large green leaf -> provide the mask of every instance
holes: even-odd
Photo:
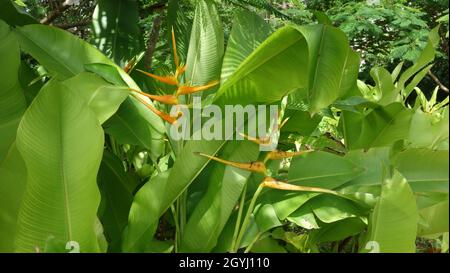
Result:
[[[448,193],[449,189],[449,154],[448,150],[438,151],[434,151],[426,149],[408,149],[395,156],[394,164],[397,169],[407,180],[411,187],[416,192],[429,192],[431,191],[444,192]]]
[[[222,83],[226,81],[245,59],[269,36],[272,31],[270,25],[266,22],[258,15],[252,12],[246,11],[239,11],[235,14],[233,25],[228,42],[222,65],[221,78]]]
[[[219,105],[234,104],[239,104],[243,105],[252,104],[267,104],[276,102],[289,93],[301,87],[307,87],[308,50],[305,38],[299,31],[292,27],[287,26],[280,29],[274,33],[259,46],[249,57],[245,59],[231,76],[225,81],[217,92],[215,98],[215,103]]]
[[[18,75],[20,63],[20,55],[18,43],[14,35],[6,24],[0,20],[0,73],[2,76],[0,83],[0,196],[1,194],[0,203],[0,252],[12,252],[14,249],[14,241],[16,230],[17,215],[25,187],[26,179],[26,169],[23,161],[14,144],[19,123],[26,108],[25,98],[18,80]]]
[[[138,5],[138,1],[134,0],[118,0],[114,1],[104,0],[99,0],[93,14],[93,18],[92,22],[93,28],[94,44],[104,53],[115,61],[119,66],[124,67],[129,59],[138,54],[141,47],[141,36],[138,23],[139,19]]]
[[[219,236],[238,200],[244,186],[251,172],[241,170],[230,166],[225,166],[219,163],[213,163],[216,165],[209,178],[208,189],[193,211],[183,233],[180,251],[185,252],[209,252],[216,244]],[[242,162],[251,162],[257,159],[259,152],[257,144],[247,142],[229,142],[224,149],[221,157],[231,161]],[[197,239],[203,237],[202,241]]]
[[[65,85],[53,80],[45,86],[25,114],[19,126],[17,137],[17,147],[25,162],[28,174],[26,189],[19,215],[16,243],[16,252],[34,252],[37,248],[41,250],[45,249],[47,239],[52,238],[64,244],[70,241],[78,242],[82,252],[98,252],[99,248],[96,237],[95,226],[100,196],[96,183],[96,178],[102,156],[104,135],[96,116],[87,105],[85,101],[71,92],[65,92]]]
[[[26,103],[25,98],[18,80],[18,75],[20,63],[20,53],[18,43],[13,33],[10,31],[9,26],[0,20],[0,40],[2,41],[0,44],[0,74],[2,75],[2,79],[0,82],[0,163],[3,160],[15,139],[16,135],[16,131],[21,118],[26,108]]]
[[[186,82],[192,85],[203,85],[213,80],[219,80],[220,72],[224,50],[224,40],[220,17],[213,1],[209,0],[199,0],[197,3],[194,20],[191,32],[191,35],[186,63],[186,72],[185,76]],[[212,91],[207,91],[203,94],[207,94]]]
[[[37,60],[56,77],[60,79],[66,79],[85,71],[88,64],[99,63],[114,68],[107,74],[118,74],[129,87],[140,90],[131,77],[95,48],[91,45],[70,33],[57,28],[43,25],[28,25],[15,29],[21,48],[32,56]],[[126,102],[133,105],[134,116],[140,114],[135,112],[145,112],[145,117],[152,117],[147,119],[152,127],[163,128],[163,124],[160,118],[155,115],[152,111],[144,107],[136,99],[128,98]]]
[[[15,143],[13,143],[5,157],[0,163],[0,213],[0,253],[5,252],[14,252],[14,241],[17,230],[17,219],[20,207],[26,184],[27,174],[25,164],[21,156],[16,147]]]
[[[91,45],[70,33],[58,28],[44,25],[27,25],[15,29],[16,35],[19,41],[21,49],[31,55],[59,79],[66,79],[86,70],[83,65],[91,63],[102,63],[113,64],[110,60]]]
[[[367,114],[349,111],[343,111],[340,121],[343,131],[346,146],[350,149],[368,149],[374,147],[392,146],[394,142],[405,139],[407,138],[409,131],[412,112],[410,109],[406,109],[401,103],[393,103],[383,107],[381,106],[374,109]]]
[[[325,25],[318,24],[298,28],[300,32],[304,35],[308,44],[309,54],[309,68],[308,72],[309,77],[309,81],[307,89],[307,97],[309,104],[309,112],[316,113],[321,109],[326,107],[333,103],[336,99],[346,96],[350,91],[356,87],[359,65],[359,56],[349,46],[348,39],[342,31],[329,25]]]
[[[316,152],[307,154],[303,156],[298,156],[293,158],[289,171],[288,178],[289,183],[306,186],[318,187],[330,189],[333,189],[356,177],[362,173],[363,169],[359,167],[351,161],[343,157],[334,154],[323,152]],[[328,164],[323,164],[325,162]]]
[[[288,178],[288,182],[292,184],[306,186],[318,187],[330,189],[334,189],[342,185],[348,181],[357,177],[362,173],[363,169],[343,157],[324,152],[315,152],[293,158],[289,169]],[[318,195],[317,193],[306,193],[274,190],[270,190],[262,193],[261,198],[263,202],[272,204],[280,220],[284,220],[312,198]],[[323,166],[323,162],[329,163]]]
[[[418,215],[415,197],[406,180],[396,171],[392,177],[383,182],[381,195],[370,218],[367,236],[364,243],[361,248],[361,251],[366,251],[366,246],[374,245],[378,246],[380,252],[415,252],[415,242],[417,230]]]

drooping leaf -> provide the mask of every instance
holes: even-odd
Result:
[[[319,25],[303,26],[298,28],[300,32],[304,35],[308,44],[309,60],[309,68],[308,73],[309,77],[307,91],[307,99],[309,103],[309,111],[314,114],[321,109],[330,105],[337,99],[345,96],[355,87],[358,74],[359,62],[359,56],[349,47],[348,40],[344,33],[340,30],[329,25]]]
[[[214,103],[218,105],[233,104],[239,104],[244,105],[251,104],[267,104],[276,102],[289,93],[299,88],[307,86],[308,51],[306,41],[302,34],[293,27],[283,27],[267,38],[250,56],[245,59],[231,76],[221,86],[216,94]]]
[[[70,33],[57,28],[43,25],[29,25],[22,27],[14,29],[20,45],[23,50],[31,55],[37,60],[56,77],[59,79],[66,79],[76,75],[87,70],[85,65],[101,63],[113,67],[115,71],[109,73],[118,74],[129,87],[139,90],[139,88],[129,75],[91,45]],[[145,118],[150,124],[149,126],[157,128],[163,128],[163,124],[160,118],[158,117],[150,110],[141,105],[137,100],[130,97],[125,101],[132,106],[133,115],[139,115],[143,114]]]

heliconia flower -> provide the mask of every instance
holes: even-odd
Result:
[[[137,69],[136,70],[160,82],[170,85],[176,86],[177,90],[175,95],[160,95],[162,96],[148,94],[138,90],[130,89],[133,91],[149,98],[160,102],[164,104],[177,105],[178,101],[177,97],[180,95],[190,94],[198,92],[203,91],[216,85],[220,82],[218,81],[213,81],[203,86],[199,86],[179,85],[178,77],[184,73],[187,67],[180,63],[180,59],[178,55],[177,50],[175,35],[173,28],[172,29],[172,38],[173,50],[174,62],[176,67],[176,71],[173,75],[163,76],[159,76],[152,73]],[[169,115],[168,114],[158,110],[141,99],[138,99],[143,103],[156,114],[166,121],[172,124],[176,123],[176,118],[174,118]],[[129,70],[126,65],[127,73]]]
[[[162,103],[172,105],[176,105],[178,104],[178,100],[176,96],[172,95],[154,95],[142,92],[138,90],[133,89],[129,89],[132,91],[138,93],[151,99],[154,100],[158,101]]]
[[[239,135],[240,135],[246,139],[259,145],[267,145],[271,143],[271,138],[269,137],[264,137],[258,138],[252,137],[243,133],[239,133]]]
[[[178,85],[178,81],[177,77],[173,76],[174,75],[164,76],[159,76],[139,69],[135,69],[138,71],[144,74],[153,78],[158,81],[171,85],[177,86]]]
[[[179,86],[177,90],[177,95],[181,95],[190,94],[198,92],[203,91],[212,87],[218,84],[220,82],[216,80],[202,86],[191,86],[187,85]]]
[[[262,162],[240,163],[226,160],[213,156],[202,153],[200,153],[196,152],[195,154],[206,157],[212,160],[231,166],[241,169],[253,172],[260,173],[264,175],[267,175],[267,171],[265,166],[263,162]]]
[[[281,159],[288,158],[301,155],[308,153],[313,152],[313,150],[308,150],[293,152],[284,151],[280,151],[276,150],[277,151],[270,151],[267,155],[264,161],[265,162],[269,160],[277,160]]]
[[[280,181],[277,180],[271,177],[265,177],[262,183],[263,186],[265,187],[282,190],[296,191],[309,192],[326,193],[335,195],[339,195],[339,193],[335,191],[327,189],[315,187],[302,186],[290,184],[286,182]]]
[[[149,109],[157,115],[167,122],[171,124],[175,124],[177,123],[177,119],[182,115],[182,112],[178,112],[178,113],[177,117],[173,117],[168,114],[157,109],[148,103],[144,100],[138,97],[136,97],[137,99]]]

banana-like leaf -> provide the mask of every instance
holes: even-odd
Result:
[[[0,252],[12,252],[14,249],[14,241],[16,229],[17,216],[24,190],[26,181],[26,169],[23,161],[16,148],[15,142],[18,125],[26,108],[26,103],[25,98],[18,80],[18,75],[20,63],[20,55],[18,42],[6,23],[0,20],[0,40],[2,41],[0,45],[0,72],[2,76],[0,83],[0,197]]]
[[[20,52],[18,43],[13,32],[11,32],[7,24],[0,20],[0,39],[2,42],[0,45],[0,74],[2,75],[2,79],[0,82],[0,162],[3,160],[10,148],[16,137],[16,131],[21,118],[26,108],[26,101],[18,79],[18,75],[20,63]]]
[[[325,152],[313,152],[300,156],[294,157],[289,170],[288,179],[289,183],[305,186],[317,187],[329,189],[333,189],[358,176],[363,172],[363,169],[346,158],[333,154]],[[323,163],[327,161],[327,165]]]
[[[401,103],[393,103],[383,107],[381,106],[374,109],[367,114],[351,112],[352,111],[343,111],[340,121],[340,125],[343,131],[346,146],[351,150],[364,148],[367,149],[374,147],[392,146],[395,141],[406,139],[408,136],[412,114],[412,110],[405,108]]]
[[[124,67],[129,59],[137,55],[142,47],[141,36],[138,23],[139,22],[138,1],[134,0],[117,0],[115,1],[103,0],[98,1],[93,14],[92,24],[93,28],[94,44],[106,55],[113,59],[119,66]]]
[[[221,75],[221,82],[224,83],[236,70],[239,66],[272,32],[271,26],[258,15],[252,12],[246,11],[238,11],[234,18],[233,26],[231,31],[223,61]]]
[[[388,252],[398,252],[402,253],[409,252],[415,252],[415,242],[417,230],[418,214],[416,203],[416,199],[406,179],[401,176],[398,172],[395,172],[391,178],[385,180],[382,186],[382,190],[381,195],[369,220],[369,226],[365,241],[361,246],[361,251],[365,252],[371,248],[376,247],[371,251],[378,251],[383,253]]]
[[[139,90],[139,88],[131,77],[90,44],[67,32],[57,28],[41,25],[29,25],[15,29],[21,48],[31,55],[36,59],[57,78],[62,79],[67,79],[87,70],[93,71],[108,80],[120,78],[130,87]],[[150,110],[144,107],[137,99],[130,97],[125,100],[127,110],[127,114],[134,117],[138,116],[142,120],[146,120],[141,125],[148,129],[145,131],[152,134],[151,137],[144,135],[135,127],[129,128],[128,124],[133,124],[134,120],[125,120],[126,124],[119,124],[117,131],[127,128],[131,130],[130,135],[136,135],[140,138],[145,138],[149,141],[157,139],[159,142],[153,145],[161,146],[161,135],[164,130],[164,126],[162,120]],[[95,66],[85,66],[90,64],[98,64]],[[123,86],[115,81],[115,85]]]
[[[17,134],[17,147],[24,160],[27,170],[27,184],[19,214],[16,242],[16,252],[27,252],[44,251],[48,238],[53,238],[58,242],[65,244],[69,242],[75,242],[79,245],[82,252],[99,252],[99,248],[95,227],[100,196],[96,182],[96,178],[102,155],[104,140],[104,133],[95,115],[90,109],[84,100],[71,92],[65,92],[65,85],[55,80],[47,84],[39,94],[22,119]]]
[[[27,171],[22,158],[16,147],[15,142],[11,146],[9,151],[4,159],[0,163],[0,208],[1,206],[0,215],[0,253],[7,252],[14,252],[14,242],[17,229],[17,219],[20,207],[25,189],[27,177]]]
[[[440,192],[449,193],[449,150],[436,151],[425,149],[408,149],[397,154],[394,160],[394,165],[401,174],[406,178],[414,192]]]
[[[217,92],[214,99],[214,103],[218,105],[235,104],[247,105],[248,104],[268,104],[276,102],[289,93],[294,91],[299,88],[307,86],[308,64],[308,50],[305,38],[296,28],[285,26],[274,33],[259,46],[249,57],[245,59],[231,76],[221,86]]]
[[[304,35],[308,44],[309,59],[308,74],[307,100],[309,103],[309,111],[313,114],[333,103],[336,99],[347,96],[352,89],[356,89],[356,84],[359,66],[359,55],[350,48],[346,35],[340,30],[332,26],[319,24],[308,26],[298,27],[299,31]]]
[[[216,165],[209,178],[208,189],[193,211],[188,221],[183,234],[180,251],[185,252],[209,252],[216,244],[219,236],[238,200],[251,172],[240,170],[230,166],[225,166],[219,163],[213,163]],[[221,157],[231,161],[242,162],[251,162],[257,159],[259,152],[258,145],[247,141],[229,142],[224,149]],[[204,240],[198,240],[201,236]]]
[[[224,38],[220,18],[214,2],[210,0],[200,0],[197,2],[194,20],[191,32],[191,35],[186,63],[186,71],[185,78],[186,82],[192,85],[204,85],[211,81],[219,79],[222,60],[224,52]],[[208,95],[213,90],[208,90],[201,95]]]

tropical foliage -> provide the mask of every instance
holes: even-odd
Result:
[[[440,56],[448,21],[426,30],[427,24],[411,15],[411,10],[376,8],[376,13],[365,13],[365,3],[346,4],[345,9],[359,9],[350,17],[335,8],[326,12],[291,14],[266,1],[224,1],[200,0],[163,2],[166,15],[150,1],[96,1],[92,16],[91,36],[75,35],[48,21],[34,19],[47,11],[33,8],[38,1],[14,1],[0,0],[0,252],[70,252],[75,244],[80,252],[416,252],[423,239],[433,239],[442,253],[448,251],[449,181],[449,100],[442,83],[429,91],[420,85]],[[172,138],[169,129],[179,116],[169,116],[170,104],[186,104],[191,112],[193,97],[201,97],[204,109],[209,105],[277,105],[280,112],[279,142],[275,152],[259,151],[263,138],[239,140],[180,140]],[[376,47],[392,60],[403,59],[394,67],[382,67],[370,57],[371,50],[358,54],[366,28],[379,36],[369,36],[382,44]],[[412,51],[405,51],[399,43],[383,40],[382,35],[394,36],[401,40],[411,39],[414,33],[420,41]],[[385,21],[384,31],[373,24],[354,23],[362,18]],[[58,9],[77,9],[76,1],[65,1]],[[372,64],[367,79],[360,59],[368,56],[365,66]],[[279,19],[268,23],[261,15],[268,12]],[[223,11],[231,13],[229,22],[222,18]],[[184,6],[193,7],[193,14],[184,12]],[[82,2],[80,9],[93,6]],[[386,45],[396,47],[386,53]],[[245,116],[244,124],[254,117]],[[405,26],[415,30],[406,33]],[[242,128],[235,128],[237,136]]]

